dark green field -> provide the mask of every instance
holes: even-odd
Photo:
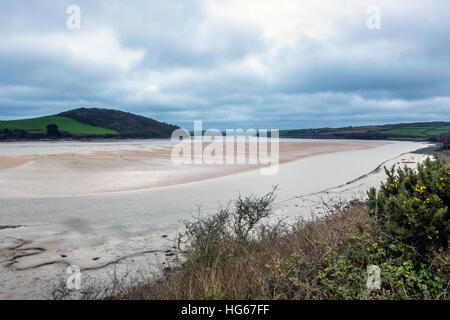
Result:
[[[413,127],[407,127],[380,131],[380,133],[389,135],[393,135],[419,137],[423,137],[437,135],[446,133],[450,130],[450,126],[441,126],[421,127],[417,127],[411,126]]]
[[[376,139],[421,140],[436,140],[439,136],[450,132],[450,122],[425,122],[423,123],[401,124],[393,124],[374,126],[365,126],[338,128],[301,129],[295,130],[284,130],[280,131],[280,136],[283,137],[302,138],[321,139]]]
[[[117,131],[89,125],[80,122],[67,117],[55,116],[47,116],[38,118],[20,120],[4,121],[0,121],[0,130],[4,129],[15,130],[13,129],[24,130],[33,133],[46,133],[46,126],[50,124],[54,124],[58,126],[59,131],[69,133],[76,136],[85,135],[115,135],[119,133]]]

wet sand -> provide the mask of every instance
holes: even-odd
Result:
[[[18,167],[30,161],[31,161],[31,157],[27,156],[0,156],[0,170],[4,169],[8,169]]]
[[[257,169],[263,166],[259,164],[218,164],[183,164],[175,165],[171,160],[171,154],[172,148],[167,145],[159,148],[134,150],[93,150],[89,152],[67,152],[46,154],[14,155],[0,156],[0,182],[5,181],[5,185],[0,183],[0,198],[16,197],[20,198],[37,197],[49,197],[85,195],[146,189],[182,184],[216,178]],[[358,142],[313,141],[303,142],[281,142],[279,146],[279,163],[281,164],[317,155],[337,152],[369,149],[381,144],[376,142],[371,144]],[[242,154],[238,153],[238,146],[235,142],[234,147],[236,157],[248,159],[250,153],[248,144],[242,145],[246,151]]]

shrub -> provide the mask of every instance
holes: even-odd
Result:
[[[59,136],[60,134],[58,128],[58,126],[54,124],[50,124],[46,126],[46,130],[48,135],[51,136]]]
[[[276,186],[271,192],[261,197],[239,197],[234,203],[234,210],[230,210],[230,207],[220,209],[218,213],[203,217],[198,217],[194,222],[185,222],[186,231],[178,236],[179,248],[183,242],[188,244],[187,254],[195,260],[206,260],[208,264],[214,263],[221,254],[221,250],[225,242],[228,246],[233,243],[237,248],[245,248],[248,244],[252,236],[261,235],[266,235],[268,228],[271,232],[275,231],[270,226],[262,224],[262,219],[266,218],[271,214],[272,210],[271,206],[275,198]],[[226,254],[229,254],[230,249],[226,248]]]
[[[378,192],[373,187],[369,192],[369,213],[379,222],[383,225],[387,232],[407,244],[413,245],[422,253],[431,248],[448,247],[448,239],[450,232],[450,214],[448,210],[450,194],[450,176],[449,167],[443,159],[436,156],[434,160],[428,158],[414,170],[406,167],[395,170],[394,167],[390,170],[385,169],[388,177]]]

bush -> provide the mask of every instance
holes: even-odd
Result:
[[[406,167],[395,170],[394,167],[390,170],[385,169],[388,177],[378,192],[373,188],[369,191],[369,214],[383,225],[387,232],[407,244],[414,245],[422,254],[428,249],[448,248],[448,240],[450,233],[450,215],[448,210],[450,195],[450,176],[449,167],[443,159],[436,156],[434,160],[427,158],[425,162],[417,166],[417,171]]]
[[[259,198],[255,197],[239,197],[234,204],[235,209],[231,211],[229,207],[220,209],[218,213],[203,217],[199,217],[193,222],[185,222],[186,231],[178,236],[179,249],[182,243],[187,243],[189,247],[187,252],[191,259],[198,260],[204,260],[209,264],[214,263],[221,254],[222,245],[225,243],[229,244],[234,243],[237,248],[245,248],[249,243],[252,236],[260,235],[264,235],[270,227],[261,223],[263,219],[268,217],[271,213],[271,205],[274,200],[276,187],[271,192]],[[226,254],[229,254],[229,248],[226,248]]]
[[[46,126],[46,130],[48,135],[54,137],[59,137],[60,135],[58,128],[58,126],[54,124],[50,124]]]

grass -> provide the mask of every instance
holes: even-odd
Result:
[[[436,140],[437,137],[450,131],[450,126],[443,123],[421,123],[416,124],[410,124],[408,125],[402,124],[379,126],[362,126],[342,128],[303,129],[297,130],[280,130],[280,136],[286,136],[310,138],[322,138],[326,137],[337,138],[376,139],[390,138],[393,139],[404,139],[404,138],[421,140],[430,139]]]
[[[54,124],[58,126],[59,131],[66,132],[75,135],[114,135],[119,133],[117,131],[85,124],[67,117],[55,116],[47,116],[38,118],[20,120],[0,121],[0,129],[8,129],[12,130],[17,129],[33,132],[46,132],[46,126],[50,124]]]
[[[402,128],[392,129],[380,131],[380,133],[387,135],[412,136],[426,137],[424,136],[426,136],[425,131],[426,133],[427,128],[413,127],[408,127],[406,128]]]
[[[415,137],[424,137],[443,134],[449,132],[450,130],[450,126],[442,126],[440,127],[408,127],[392,129],[380,131],[380,133],[388,135],[406,136]]]
[[[438,127],[434,129],[430,130],[427,130],[426,133],[428,135],[437,135],[444,134],[448,132],[450,132],[450,126],[441,126],[443,127]]]

